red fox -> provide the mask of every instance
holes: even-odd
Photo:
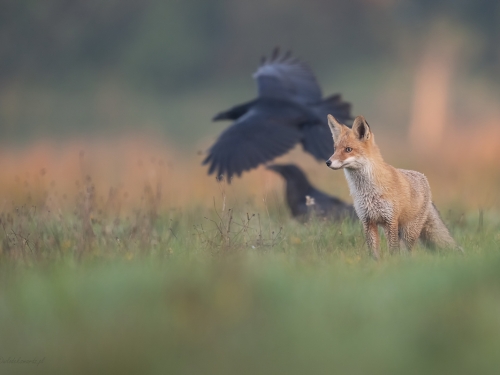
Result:
[[[416,171],[397,169],[384,162],[380,151],[375,142],[373,134],[368,124],[363,116],[356,117],[351,129],[337,121],[332,115],[328,115],[328,121],[334,141],[335,149],[334,153],[326,163],[328,167],[335,170],[343,168],[354,203],[355,210],[362,223],[367,243],[374,257],[378,260],[380,243],[378,231],[378,224],[383,227],[391,253],[399,250],[400,238],[409,251],[419,238],[427,245],[459,249],[442,220],[437,209],[432,201],[429,183],[424,175]]]

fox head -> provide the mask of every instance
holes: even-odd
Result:
[[[333,137],[335,148],[334,154],[326,162],[328,167],[335,170],[343,168],[354,169],[359,169],[363,167],[373,155],[376,151],[376,147],[371,129],[363,116],[356,117],[353,123],[352,129],[338,122],[332,115],[328,115],[328,123]]]

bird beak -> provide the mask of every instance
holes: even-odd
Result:
[[[226,113],[222,112],[220,113],[219,113],[213,117],[212,121],[216,121],[225,120],[226,118],[225,114]]]

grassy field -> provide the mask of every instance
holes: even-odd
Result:
[[[380,263],[369,258],[359,224],[346,222],[338,226],[317,219],[304,226],[284,217],[279,205],[260,211],[196,208],[160,212],[150,209],[138,211],[123,220],[105,216],[89,218],[84,199],[74,212],[60,215],[24,207],[2,215],[0,269],[0,373],[59,373],[64,374],[117,373],[200,374],[390,374],[497,373],[500,369],[500,253],[500,216],[492,213],[463,215],[453,211],[445,215],[454,235],[465,250],[465,255],[445,251],[434,252],[418,247],[410,254],[391,256],[385,250]],[[17,360],[37,360],[40,364],[10,363]]]
[[[317,219],[303,225],[291,219],[282,197],[283,185],[279,177],[261,168],[228,185],[207,177],[199,156],[186,155],[151,140],[78,142],[61,146],[40,143],[21,150],[1,149],[0,199],[0,373],[83,374],[93,373],[210,374],[439,374],[499,373],[500,365],[500,203],[497,195],[500,179],[494,156],[480,163],[482,170],[458,150],[440,163],[410,156],[399,142],[402,152],[386,156],[390,162],[427,173],[441,214],[466,254],[415,248],[413,252],[390,256],[385,248],[379,263],[369,256],[359,224],[347,222],[337,225]],[[296,150],[284,159],[301,165],[316,186],[349,201],[344,174],[331,172]],[[383,148],[396,153],[397,148]]]

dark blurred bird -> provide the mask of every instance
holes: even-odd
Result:
[[[347,218],[354,220],[357,218],[354,207],[333,196],[328,195],[313,187],[309,182],[303,171],[296,166],[291,164],[285,165],[271,165],[266,168],[281,175],[286,180],[286,201],[292,213],[292,216],[302,221],[306,219],[313,213],[320,217],[326,217],[335,220],[341,220]]]
[[[351,120],[350,103],[344,102],[339,94],[324,98],[314,75],[306,64],[291,56],[290,52],[283,54],[276,48],[269,59],[263,58],[260,66],[253,76],[258,85],[258,97],[251,101],[234,107],[215,116],[213,120],[234,120],[233,124],[224,131],[210,149],[203,164],[210,164],[208,174],[216,173],[218,177],[225,176],[228,182],[235,173],[239,177],[242,172],[252,169],[285,153],[294,147],[297,143],[301,143],[305,151],[322,161],[328,159],[333,153],[333,142],[327,122],[327,115],[331,114],[340,121]]]

